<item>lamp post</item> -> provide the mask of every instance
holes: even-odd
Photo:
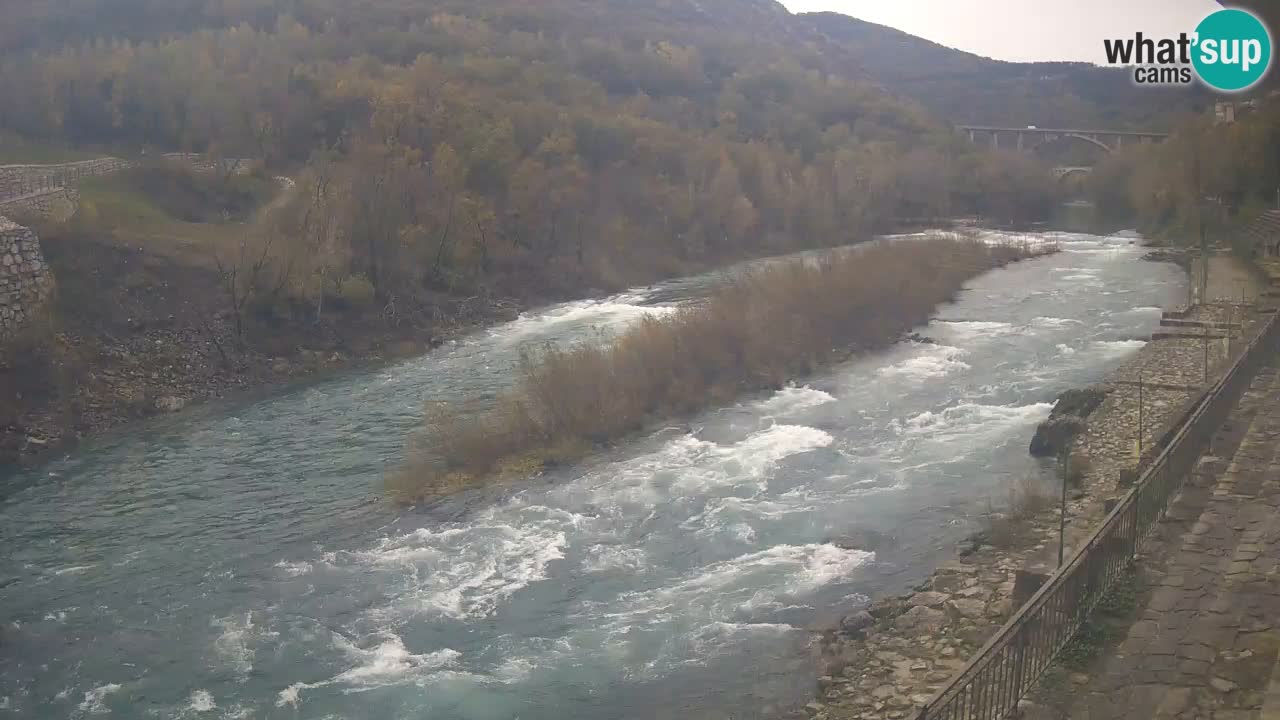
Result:
[[[1058,567],[1061,568],[1064,562],[1065,540],[1065,525],[1067,494],[1067,486],[1069,479],[1070,447],[1064,449],[1061,460],[1062,478],[1059,537],[1058,560]]]

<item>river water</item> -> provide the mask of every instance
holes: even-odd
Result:
[[[509,369],[524,343],[582,338],[598,327],[617,329],[646,313],[662,313],[704,290],[709,280],[697,277],[600,300],[565,303],[471,335],[419,359],[237,403],[212,404],[86,443],[68,457],[4,480],[0,488],[0,715],[40,718],[387,718],[494,719],[754,717],[770,704],[803,701],[813,685],[805,627],[925,576],[1002,496],[1012,479],[1043,472],[1026,454],[1029,437],[1059,391],[1099,379],[1138,347],[1159,321],[1159,306],[1186,297],[1186,282],[1174,266],[1144,262],[1129,238],[1058,234],[1063,253],[983,275],[921,332],[937,344],[908,343],[840,365],[803,385],[762,394],[625,444],[576,468],[495,493],[460,496],[427,508],[400,510],[382,501],[381,478],[401,459],[406,435],[419,424],[423,401],[490,395],[509,384]],[[841,536],[872,537],[872,530],[888,539],[849,550],[831,541]]]

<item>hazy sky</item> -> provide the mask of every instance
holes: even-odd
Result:
[[[1149,36],[1165,37],[1193,31],[1201,18],[1222,6],[1212,0],[1012,0],[781,0],[792,12],[833,11],[891,27],[946,45],[989,57],[1012,61],[1055,60],[1104,61],[1103,38],[1131,37],[1140,30]]]

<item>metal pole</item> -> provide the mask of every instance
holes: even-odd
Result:
[[[1234,326],[1235,322],[1236,309],[1235,305],[1230,305],[1229,308],[1227,323],[1227,335],[1226,344],[1227,356],[1226,360],[1229,362],[1234,356],[1234,347],[1236,335]]]
[[[1138,416],[1138,466],[1141,466],[1143,454],[1143,440],[1144,418],[1143,408],[1144,404],[1144,395],[1143,374],[1139,371],[1138,384],[1138,397],[1139,401]]]
[[[1208,331],[1207,319],[1202,326],[1203,350],[1203,383],[1207,386],[1209,379],[1209,354]]]
[[[1058,554],[1058,568],[1062,567],[1064,560],[1065,536],[1065,522],[1067,495],[1067,485],[1069,474],[1069,468],[1070,448],[1064,450],[1062,458],[1062,487],[1061,498],[1059,543]]]

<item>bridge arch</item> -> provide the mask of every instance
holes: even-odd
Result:
[[[1029,147],[1030,150],[1034,152],[1047,145],[1058,142],[1068,140],[1086,143],[1098,148],[1108,155],[1116,151],[1111,146],[1093,136],[1076,133],[1064,133],[1056,135],[1048,135],[1042,136],[1040,141]]]
[[[1089,175],[1093,173],[1094,168],[1086,166],[1075,166],[1071,167],[1057,167],[1053,169],[1053,173],[1060,181],[1070,176],[1077,175]]]
[[[1001,136],[1014,138],[1018,151],[1032,150],[1048,143],[1067,139],[1088,144],[1101,149],[1106,153],[1114,152],[1124,145],[1134,143],[1160,142],[1169,137],[1167,133],[1136,130],[1105,130],[1062,128],[1040,128],[1035,126],[1013,127],[958,125],[957,129],[966,134],[971,142],[989,141],[992,147],[1000,147]]]
[[[1100,148],[1105,152],[1109,154],[1114,151],[1112,147],[1101,141],[1093,137],[1088,136],[1075,133],[1069,133],[1062,136],[1065,139],[1074,139],[1090,143]]]

